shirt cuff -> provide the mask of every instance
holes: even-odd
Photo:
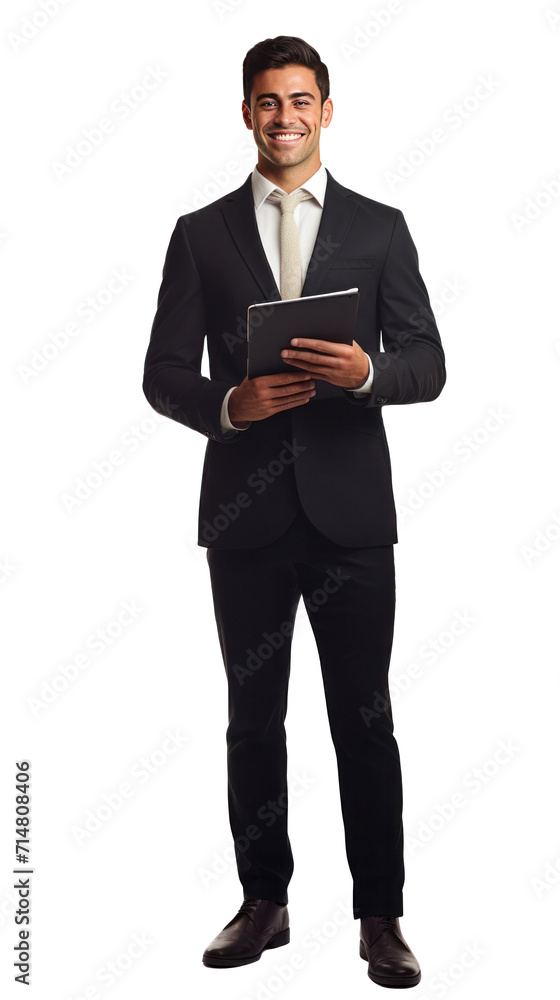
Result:
[[[351,390],[356,397],[367,395],[371,392],[373,384],[373,379],[374,375],[373,371],[373,367],[370,356],[367,355],[368,359],[369,367],[368,375],[366,380],[363,385],[356,389]]]
[[[229,418],[228,407],[228,401],[231,394],[236,387],[235,385],[229,389],[224,398],[221,409],[220,416],[220,423],[222,432],[235,431],[242,431],[248,429],[248,427],[235,427]]]

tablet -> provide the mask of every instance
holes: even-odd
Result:
[[[283,372],[300,370],[294,364],[287,365],[280,355],[283,349],[299,350],[289,344],[293,337],[309,337],[352,345],[359,299],[358,287],[339,291],[290,299],[284,299],[252,304],[247,309],[247,378],[253,378],[264,375],[279,374]]]

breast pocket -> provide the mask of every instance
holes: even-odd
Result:
[[[337,259],[332,265],[331,270],[357,270],[373,268],[377,258],[364,256],[356,256],[354,257],[346,257]]]

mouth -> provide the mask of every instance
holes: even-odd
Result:
[[[289,131],[281,132],[267,133],[269,139],[278,144],[288,145],[292,145],[296,144],[304,137],[304,133]]]

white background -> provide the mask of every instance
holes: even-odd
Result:
[[[292,943],[249,966],[223,971],[202,967],[201,952],[241,905],[242,894],[232,856],[226,797],[227,690],[214,622],[205,549],[195,544],[199,489],[206,438],[153,413],[141,390],[142,372],[167,244],[178,216],[240,186],[256,163],[256,147],[241,118],[243,56],[256,41],[279,34],[298,34],[317,48],[330,72],[334,119],[321,138],[321,160],[344,186],[402,209],[416,244],[446,353],[448,380],[441,397],[426,405],[384,407],[398,513],[397,612],[391,670],[395,727],[403,767],[406,845],[403,931],[423,969],[414,997],[495,997],[498,991],[555,998],[560,855],[556,802],[558,659],[553,623],[558,602],[560,503],[557,466],[560,353],[557,298],[560,159],[557,137],[559,78],[560,2],[411,0],[374,19],[389,3],[306,6],[289,1],[278,8],[252,0],[191,5],[172,0],[71,0],[47,16],[38,3],[5,0],[2,10],[3,176],[0,257],[3,284],[1,606],[4,627],[0,783],[0,987],[3,996],[22,995],[14,974],[14,771],[18,758],[32,761],[32,984],[40,1000],[198,996],[245,1000],[378,991],[358,955],[358,922],[353,920],[334,754],[327,721],[319,662],[302,604],[297,617],[288,712],[290,825],[296,867],[289,890]],[[55,165],[107,116],[114,129],[62,176]],[[112,473],[70,510],[67,501],[97,462]],[[115,636],[95,654],[88,643],[99,628]],[[133,792],[117,809],[106,805],[126,781]],[[114,269],[129,276],[112,297],[106,293]],[[135,92],[136,106],[120,118],[120,95]],[[79,839],[76,831],[99,811],[98,829]],[[90,323],[83,307],[89,295],[101,306]],[[138,777],[142,759],[152,761],[148,781]],[[124,601],[137,609],[119,626]],[[136,91],[151,69],[152,91]],[[77,332],[64,343],[64,328],[75,322]],[[390,179],[406,162],[409,176]],[[462,635],[450,630],[466,614]],[[439,127],[444,140],[428,142]]]

